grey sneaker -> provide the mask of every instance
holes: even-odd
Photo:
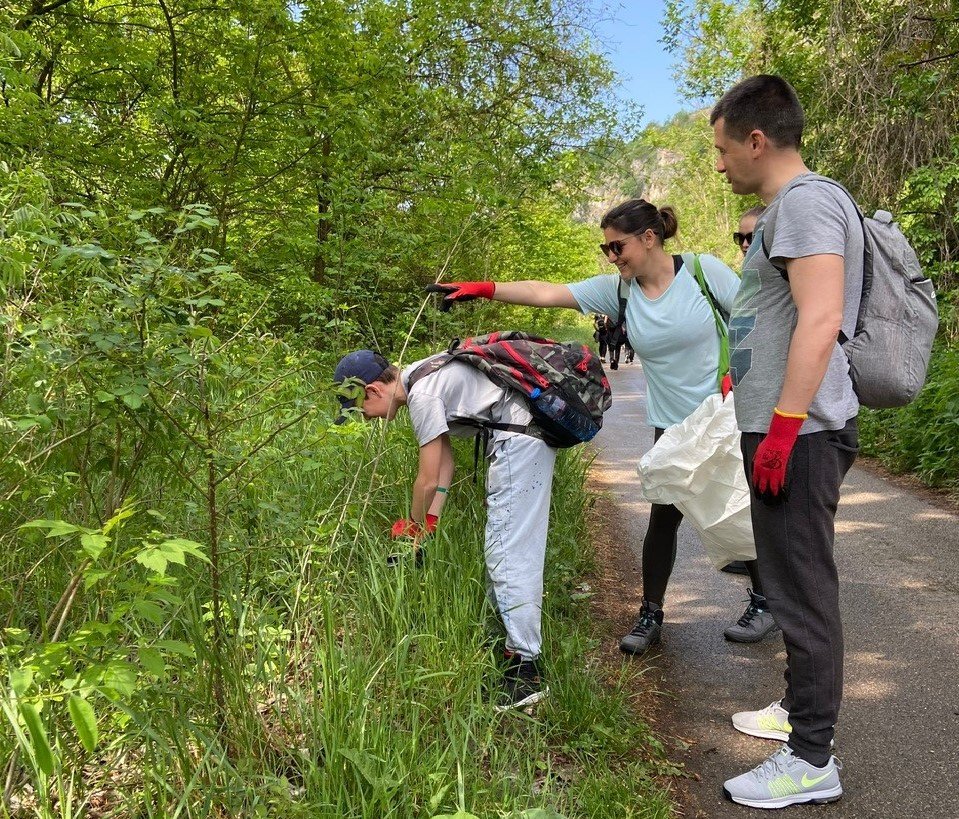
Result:
[[[787,741],[792,728],[788,720],[789,712],[781,706],[781,701],[777,701],[758,711],[740,712],[733,714],[732,719],[733,726],[741,732],[755,737],[778,740],[783,742]]]
[[[837,801],[843,793],[839,778],[841,764],[835,756],[831,757],[826,765],[819,768],[795,756],[790,748],[784,745],[781,749],[751,771],[726,781],[723,788],[724,796],[735,803],[751,807],[769,809],[786,807],[790,805],[808,803],[821,804]]]
[[[651,647],[660,643],[662,630],[663,612],[661,608],[653,608],[644,597],[639,616],[630,632],[621,639],[619,647],[622,652],[636,656],[643,654]]]
[[[724,635],[727,640],[742,643],[753,643],[761,640],[768,635],[778,630],[779,628],[768,609],[765,597],[756,594],[748,588],[749,602],[743,614],[735,625],[729,627],[724,630]]]

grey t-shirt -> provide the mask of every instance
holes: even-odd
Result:
[[[754,238],[743,263],[742,283],[734,304],[730,322],[731,372],[735,389],[737,422],[741,431],[765,433],[782,390],[789,347],[797,321],[797,312],[788,281],[780,274],[787,260],[822,254],[840,255],[844,258],[845,280],[842,330],[849,338],[853,335],[861,296],[864,240],[860,219],[853,201],[839,188],[805,173],[784,186],[757,222]],[[849,375],[848,363],[837,339],[825,374],[800,434],[840,429],[858,413],[859,406]]]
[[[424,376],[409,388],[409,378],[418,367],[436,356],[431,356],[411,364],[402,370],[401,379],[408,392],[408,408],[415,435],[421,447],[445,433],[457,437],[469,437],[477,434],[478,428],[469,422],[498,422],[526,426],[533,419],[524,398],[516,391],[497,385],[475,367],[460,361],[452,361],[434,372]]]

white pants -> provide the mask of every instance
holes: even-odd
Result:
[[[537,659],[541,649],[541,619],[544,567],[552,482],[556,451],[538,438],[517,433],[495,432],[491,439],[486,487],[488,513],[485,536],[485,556],[490,598],[500,614],[507,633],[506,650],[519,653],[524,659]]]

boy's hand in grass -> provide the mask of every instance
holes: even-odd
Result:
[[[413,541],[412,555],[418,567],[423,565],[423,549],[421,545],[422,539],[435,531],[439,517],[432,514],[426,514],[425,528],[415,521],[407,519],[400,519],[395,521],[391,528],[391,535],[392,539],[409,538]],[[387,556],[387,565],[396,566],[407,556],[402,553],[395,553]]]
[[[415,521],[407,519],[400,519],[394,522],[391,528],[391,537],[395,539],[403,537],[408,537],[418,540],[426,534],[432,534],[435,530],[437,525],[438,519],[437,515],[427,514],[425,528]]]

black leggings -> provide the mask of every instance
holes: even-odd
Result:
[[[677,551],[677,532],[683,516],[674,505],[652,504],[648,529],[644,540],[642,561],[643,581],[643,597],[649,601],[663,606],[667,585],[675,562]],[[744,562],[751,578],[753,591],[759,595],[763,594],[756,560]],[[664,430],[660,428],[654,428],[654,442],[658,441]]]

